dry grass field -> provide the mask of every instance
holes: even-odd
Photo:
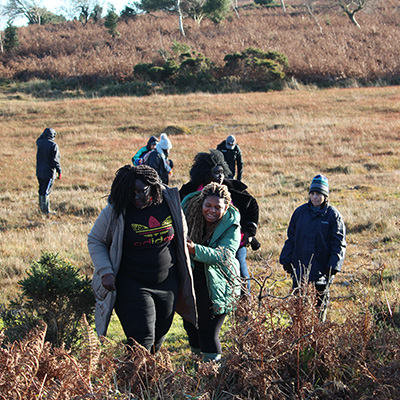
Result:
[[[397,86],[384,88],[286,91],[278,93],[222,95],[153,96],[144,98],[117,98],[43,101],[1,97],[2,130],[1,139],[0,255],[2,290],[1,301],[6,301],[14,296],[17,281],[33,259],[37,259],[42,251],[57,252],[87,273],[92,271],[86,245],[86,236],[99,212],[106,204],[106,197],[116,169],[130,162],[132,156],[147,140],[150,135],[158,135],[168,126],[187,127],[189,134],[171,136],[173,147],[170,157],[176,162],[171,185],[179,187],[189,179],[189,169],[195,153],[213,148],[230,133],[236,136],[243,152],[245,164],[243,179],[259,203],[261,212],[259,234],[262,256],[269,259],[277,274],[281,272],[277,259],[285,238],[288,221],[294,209],[306,200],[309,183],[314,175],[321,172],[330,178],[331,201],[343,214],[348,229],[348,250],[343,274],[337,280],[355,279],[361,271],[378,269],[385,265],[387,272],[398,278],[400,243],[399,219],[400,145],[400,90]],[[35,175],[35,141],[45,127],[51,126],[59,133],[56,139],[62,154],[63,179],[55,182],[50,204],[59,215],[45,219],[38,212],[37,181]]]
[[[86,245],[87,235],[100,211],[106,204],[106,197],[115,172],[120,166],[130,163],[132,155],[145,143],[150,135],[158,135],[171,125],[186,128],[186,133],[170,137],[173,144],[171,156],[175,164],[171,186],[180,186],[188,180],[190,166],[195,153],[213,148],[230,133],[235,135],[242,150],[245,164],[243,180],[260,204],[260,222],[258,238],[263,246],[257,254],[249,251],[250,270],[256,276],[268,269],[278,283],[270,287],[271,294],[284,295],[290,293],[290,282],[277,262],[290,217],[296,207],[306,201],[310,180],[319,172],[329,177],[332,204],[340,210],[346,223],[348,247],[342,274],[338,275],[332,290],[333,303],[328,318],[340,324],[348,312],[361,313],[366,303],[379,304],[389,314],[399,313],[400,271],[400,87],[317,90],[313,89],[287,90],[282,92],[237,94],[134,97],[48,101],[19,96],[0,95],[0,113],[2,118],[0,172],[0,265],[1,303],[7,303],[19,290],[17,283],[33,260],[38,260],[42,251],[56,252],[82,270],[82,274],[91,274],[91,264]],[[35,175],[35,141],[45,127],[53,127],[58,133],[56,140],[60,147],[63,178],[56,182],[50,199],[57,216],[43,217],[38,211],[37,181]]]

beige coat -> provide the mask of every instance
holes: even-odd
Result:
[[[123,213],[116,219],[112,206],[108,204],[101,212],[88,236],[88,248],[94,267],[94,272],[92,284],[96,301],[95,316],[96,331],[98,335],[106,335],[107,329],[115,303],[117,291],[109,291],[102,286],[101,279],[103,275],[110,273],[117,275],[122,257],[122,249],[124,233],[124,218]],[[187,227],[185,218],[180,205],[180,198],[177,188],[171,188],[164,186],[163,191],[163,198],[170,208],[173,220],[175,232],[174,244],[176,245],[177,261],[177,266],[180,282],[176,311],[185,319],[197,326],[197,319],[192,272],[189,255],[186,244]]]

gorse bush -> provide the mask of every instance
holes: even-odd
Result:
[[[288,61],[286,56],[282,53],[270,51],[266,52],[253,48],[248,48],[240,53],[229,54],[224,57],[225,64],[224,71],[226,76],[234,76],[238,78],[245,89],[252,90],[266,90],[274,88],[277,89],[284,81],[286,77],[285,71],[288,69]]]
[[[224,87],[224,91],[236,91],[281,89],[286,77],[285,72],[288,66],[287,57],[282,53],[270,51],[266,52],[251,47],[240,53],[229,54],[224,57],[225,65],[221,67],[217,66],[201,53],[193,51],[184,46],[175,43],[172,49],[175,54],[171,55],[164,63],[142,63],[134,66],[134,74],[136,78],[145,81],[151,81],[164,84],[179,91],[187,92],[194,91],[204,91],[215,92]],[[228,84],[229,79],[235,82],[235,86]]]
[[[55,345],[60,345],[64,343],[69,347],[79,340],[78,330],[79,322],[83,314],[87,314],[89,323],[93,320],[94,302],[90,279],[79,275],[79,270],[66,261],[62,260],[58,254],[44,252],[39,261],[34,261],[27,272],[27,276],[18,282],[23,291],[18,299],[10,302],[9,308],[3,307],[1,314],[7,335],[10,341],[23,338],[27,333],[42,320],[48,325],[46,339]]]

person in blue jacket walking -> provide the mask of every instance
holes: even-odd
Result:
[[[54,140],[57,133],[53,128],[46,128],[36,141],[37,148],[36,159],[36,174],[39,185],[38,195],[39,193],[39,207],[42,213],[46,215],[55,213],[50,211],[50,205],[49,196],[52,190],[55,178],[62,179],[62,169],[60,163],[60,153],[58,145]]]
[[[314,284],[317,292],[317,307],[320,311],[320,320],[325,322],[329,296],[329,288],[335,274],[341,271],[346,251],[346,231],[343,219],[338,210],[329,204],[329,186],[328,179],[322,175],[318,175],[313,178],[309,190],[309,201],[296,209],[291,218],[287,233],[287,239],[283,247],[279,260],[285,271],[291,274],[293,282],[293,289],[297,289],[310,282]]]

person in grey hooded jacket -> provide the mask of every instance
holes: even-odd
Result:
[[[296,209],[291,218],[287,233],[287,239],[282,250],[279,260],[285,271],[291,274],[293,281],[293,288],[297,289],[310,282],[314,283],[317,293],[317,306],[320,311],[320,319],[324,322],[329,301],[329,288],[335,274],[341,271],[346,251],[346,234],[345,225],[341,215],[337,209],[330,205],[328,201],[329,191],[328,179],[322,175],[317,175],[313,179],[309,189],[309,201]]]
[[[39,206],[42,213],[47,214],[51,213],[50,208],[49,196],[53,186],[56,175],[58,179],[62,179],[62,169],[60,163],[60,153],[58,145],[54,140],[57,133],[53,128],[46,128],[36,142],[37,147],[36,162],[36,174],[39,184]]]

